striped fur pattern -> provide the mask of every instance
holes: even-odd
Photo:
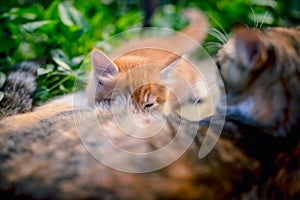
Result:
[[[13,66],[1,90],[4,94],[3,98],[0,102],[0,119],[8,116],[20,113],[24,113],[32,110],[32,106],[33,100],[33,95],[36,88],[36,82],[37,70],[39,66],[36,62],[30,61],[25,61],[14,66]]]

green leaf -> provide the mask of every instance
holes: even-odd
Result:
[[[71,65],[73,70],[76,69],[78,69],[81,65],[85,58],[85,56],[81,55],[82,56],[78,56],[71,59]]]
[[[65,71],[65,70],[67,71],[71,71],[71,69],[69,65],[70,61],[69,60],[63,51],[59,49],[58,49],[51,51],[51,54],[53,61],[59,65],[59,69]]]
[[[3,99],[4,95],[4,93],[0,91],[0,101]]]
[[[51,97],[50,90],[48,88],[44,86],[40,86],[40,88],[39,86],[35,92],[34,96],[34,100],[36,104],[41,104],[45,101],[49,99]]]
[[[27,42],[21,42],[19,45],[18,49],[17,50],[18,55],[23,59],[32,59],[36,57],[36,54],[35,49],[33,45]]]
[[[50,20],[42,20],[44,21],[39,21],[31,22],[21,25],[22,28],[29,32],[31,32],[37,29],[42,26],[51,22]]]
[[[0,88],[3,86],[6,79],[6,75],[4,73],[0,72]]]
[[[58,5],[59,15],[62,22],[67,26],[76,26],[80,27],[83,31],[87,31],[89,28],[88,24],[81,14],[75,7],[70,4],[72,3],[68,1],[64,1]]]
[[[18,26],[16,24],[9,22],[8,23],[8,27],[13,36],[17,37],[21,37],[18,35],[20,35],[20,31]]]
[[[48,64],[44,67],[46,68],[39,67],[41,68],[38,68],[38,76],[39,76],[50,73],[51,71],[52,73],[54,69],[54,65],[52,64]]]
[[[17,46],[17,42],[15,38],[14,40],[11,35],[4,35],[4,36],[0,34],[0,52],[9,52],[11,50],[15,50],[16,46]],[[4,32],[3,30],[2,33]]]
[[[275,0],[251,0],[252,3],[260,6],[269,6],[273,8],[275,8],[279,5],[278,4]]]
[[[52,1],[52,2],[46,10],[44,10],[44,15],[45,19],[59,19],[58,9],[56,8],[58,8],[59,0],[54,0],[56,1]]]
[[[14,7],[7,11],[3,16],[6,17],[10,18],[11,22],[12,21],[18,20],[16,21],[22,20],[20,21],[27,20],[36,20],[43,15],[43,11],[42,7],[38,4],[34,4],[29,7],[24,7],[20,8],[18,7]]]

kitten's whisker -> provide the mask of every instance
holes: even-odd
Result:
[[[228,39],[226,32],[219,22],[213,17],[209,14],[207,12],[208,17],[212,19],[217,25],[221,30],[223,35],[226,36],[226,42]],[[220,30],[219,32],[221,33]]]
[[[208,89],[210,89],[214,87],[215,87],[216,84],[210,84],[206,87],[208,87]]]
[[[216,46],[222,46],[222,43],[216,42],[207,42],[206,44],[207,46],[211,45]]]
[[[216,82],[216,81],[215,77],[214,79],[206,79],[207,84],[208,83],[212,83]]]
[[[228,36],[226,32],[222,32],[219,30],[215,28],[213,28],[214,31],[222,37],[224,42],[227,42],[228,40]]]
[[[223,43],[223,36],[219,36],[219,34],[215,31],[212,29],[210,29],[207,33],[212,36],[216,38]]]
[[[207,47],[215,47],[219,48],[222,47],[222,44],[217,42],[208,42],[204,45]]]
[[[207,84],[208,89],[209,88],[213,85],[216,85],[214,84]],[[212,83],[212,82],[211,81],[211,83]]]
[[[217,75],[207,75],[209,76],[205,76],[205,80],[215,80],[216,76]]]
[[[218,30],[214,28],[210,29],[207,33],[212,36],[216,38],[222,42],[222,44],[226,43],[228,39],[227,35],[225,34],[224,34]]]
[[[205,76],[205,80],[210,80],[215,79],[215,76],[217,75],[213,74],[211,75],[207,75]]]

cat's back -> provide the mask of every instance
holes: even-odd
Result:
[[[6,129],[5,124],[14,122],[13,118],[7,118],[6,122],[0,121],[1,132],[0,137],[0,175],[1,179],[0,188],[1,194],[38,199],[129,199],[224,199],[240,194],[241,190],[235,191],[234,185],[243,181],[243,177],[254,176],[259,168],[258,162],[245,155],[228,140],[220,140],[210,155],[203,159],[197,158],[199,147],[203,141],[207,127],[198,128],[198,123],[191,123],[175,115],[167,117],[160,116],[150,124],[142,119],[148,117],[138,114],[131,114],[127,121],[125,120],[128,115],[127,110],[118,106],[115,111],[98,108],[98,112],[83,110],[64,111],[52,116],[45,118],[37,123],[11,131]],[[135,137],[149,136],[158,126],[160,135],[148,139],[137,140],[125,134],[135,134]],[[165,167],[154,170],[156,166],[162,166],[171,158],[178,158]],[[171,143],[171,148],[156,155],[156,151],[163,149]],[[192,142],[186,151],[182,151],[185,142]],[[249,189],[254,178],[246,184],[244,190]],[[144,153],[149,153],[148,157],[141,159],[137,156],[148,155]],[[146,173],[126,173],[127,170],[131,172],[148,172]],[[125,126],[121,130],[118,122]],[[232,176],[233,172],[242,176]],[[222,194],[217,193],[222,187]],[[178,130],[183,132],[174,138],[178,134]],[[140,129],[141,125],[147,126]],[[197,133],[196,141],[193,140]],[[238,161],[239,165],[233,164]],[[224,161],[227,167],[224,168]]]

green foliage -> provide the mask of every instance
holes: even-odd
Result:
[[[98,0],[89,1],[89,3],[83,0],[75,1],[56,1],[51,2],[37,3],[34,1],[11,1],[9,6],[0,10],[0,19],[1,23],[0,30],[0,41],[2,45],[0,47],[0,71],[7,73],[11,65],[20,62],[24,60],[40,58],[48,62],[39,69],[38,89],[35,96],[35,102],[38,104],[57,95],[70,92],[78,89],[84,85],[79,82],[85,80],[85,70],[78,71],[82,62],[85,57],[96,43],[103,40],[108,37],[132,27],[141,27],[142,15],[140,10],[134,9],[129,12],[125,10],[126,4],[121,12],[112,12],[114,7],[121,6],[119,1],[102,3]],[[73,85],[76,80],[77,84]]]
[[[39,59],[44,63],[39,70],[38,87],[35,98],[37,104],[58,95],[82,88],[85,81],[87,69],[80,68],[83,61],[93,47],[98,43],[116,34],[132,28],[141,27],[143,19],[142,1],[132,0],[121,1],[115,0],[87,0],[68,1],[57,0],[53,1],[47,0],[12,0],[1,3],[0,17],[0,88],[11,65],[29,59]],[[178,30],[187,25],[187,20],[179,14],[184,7],[191,6],[197,7],[204,11],[207,15],[212,27],[216,28],[225,34],[229,32],[232,26],[238,23],[259,27],[264,26],[282,25],[286,26],[299,23],[299,16],[300,4],[298,0],[283,1],[265,0],[208,0],[204,1],[194,0],[160,0],[161,5],[155,13],[151,21],[153,26],[163,27]],[[212,42],[220,42],[214,33],[206,40]],[[211,53],[216,51],[208,48]]]

